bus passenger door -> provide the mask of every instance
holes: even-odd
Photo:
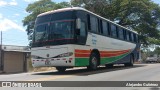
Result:
[[[80,28],[78,32],[77,39],[78,44],[83,45],[87,44],[86,43],[86,40],[87,36],[86,38],[87,34],[86,29],[86,24],[83,20],[79,21],[81,22]]]

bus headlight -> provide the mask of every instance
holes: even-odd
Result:
[[[68,52],[68,53],[61,54],[55,57],[56,58],[68,57],[73,55],[73,53],[72,52]]]
[[[36,59],[41,59],[43,58],[35,55],[31,55],[31,58]]]

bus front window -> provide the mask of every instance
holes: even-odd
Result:
[[[73,38],[73,34],[72,30],[73,32],[72,27],[73,21],[55,21],[57,22],[52,22],[50,28],[49,36],[49,40],[59,40],[62,39],[60,40],[65,39],[69,39]]]
[[[47,39],[47,26],[45,25],[40,25],[36,27],[35,34],[35,42],[37,42],[46,41]]]
[[[73,21],[55,21],[57,22],[52,22],[49,26],[46,24],[37,26],[35,30],[35,42],[42,42],[50,40],[55,40],[53,41],[67,39],[72,39],[74,34],[73,33],[72,27]]]
[[[72,27],[73,23],[73,21],[55,21],[57,22],[52,22],[49,26],[46,24],[40,25],[36,27],[34,35],[35,36],[34,40],[36,43],[49,42],[54,42],[62,40],[68,40],[73,39],[74,36]]]
[[[74,43],[74,26],[75,20],[72,13],[74,12],[70,11],[67,11],[65,12],[61,12],[49,14],[37,17],[36,21],[34,34],[34,38],[32,46],[35,47],[39,47],[49,45],[57,45],[70,44]]]

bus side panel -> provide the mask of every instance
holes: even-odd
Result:
[[[89,60],[90,54],[91,50],[90,52],[91,47],[78,45],[75,45],[75,66],[88,66],[89,64]]]
[[[125,63],[128,62],[128,58],[127,57],[130,55],[131,52],[131,50],[123,50],[123,51],[107,51],[109,53],[103,54],[103,53],[101,53],[101,62],[100,62],[102,64],[116,63],[116,62]],[[122,61],[120,61],[121,59]],[[127,59],[126,59],[127,58]]]
[[[118,61],[120,63],[125,63],[129,62],[130,58],[129,56],[136,48],[136,44],[121,40],[117,39],[104,36],[95,34],[90,32],[88,34],[87,43],[86,41],[87,46],[93,47],[90,49],[95,49],[99,50],[101,58],[100,64],[116,63]]]
[[[105,50],[101,48],[97,49],[99,50],[101,57],[100,65],[101,63],[101,65],[106,64],[112,63],[116,64],[120,64],[127,63],[129,62],[130,54],[131,54],[131,50],[114,51],[112,50],[113,51],[109,50],[105,49]],[[83,46],[77,45],[75,47],[75,66],[79,67],[83,66],[87,66],[89,65],[89,61],[90,55],[92,50],[96,48],[88,46]]]

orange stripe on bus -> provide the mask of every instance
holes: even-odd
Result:
[[[100,51],[100,53],[116,53],[129,52],[131,49],[127,50],[123,50],[119,51]],[[76,49],[75,52],[76,53],[91,53],[91,51],[89,50],[80,50]]]
[[[121,55],[129,52],[131,49],[127,50],[115,51],[100,51],[100,56],[103,57],[112,57]],[[75,53],[75,57],[90,57],[90,55],[91,51],[89,50],[77,50],[76,48]]]
[[[75,54],[75,57],[90,57],[90,54]]]
[[[129,49],[130,50],[126,50],[116,51],[100,51],[100,53],[118,53],[125,52],[129,52],[131,50]]]
[[[89,50],[80,50],[76,49],[75,52],[76,53],[91,53],[91,51]]]
[[[109,57],[118,56],[126,53],[128,52],[123,52],[119,53],[109,53],[105,54],[101,53],[100,56],[103,57]]]

